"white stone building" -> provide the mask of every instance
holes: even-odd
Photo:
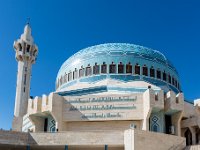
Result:
[[[136,134],[140,132],[148,139],[148,131],[159,132],[164,134],[158,134],[150,133],[158,140],[160,135],[172,142],[178,142],[172,138],[185,137],[187,145],[198,144],[200,141],[200,132],[199,128],[200,122],[200,100],[196,100],[192,103],[185,100],[184,94],[181,90],[181,83],[176,69],[166,57],[158,51],[138,45],[123,43],[108,43],[89,47],[79,51],[64,62],[59,71],[56,80],[56,89],[48,95],[44,95],[29,99],[31,67],[37,58],[38,49],[32,38],[30,25],[27,24],[20,39],[13,43],[16,51],[16,58],[18,62],[18,70],[15,109],[13,124],[13,130],[27,132],[53,132],[60,133],[64,132],[70,135],[73,133],[83,133],[88,132],[97,136],[84,135],[84,138],[88,140],[86,143],[91,140],[99,139],[99,132],[104,133],[112,133],[107,143],[111,142],[115,149],[121,149],[132,150],[130,140],[132,134]],[[139,147],[146,146],[139,143],[141,137],[134,143]],[[124,144],[119,145],[118,140],[114,138],[123,138]],[[116,136],[115,132],[123,133]],[[180,139],[180,144],[184,145]],[[153,138],[150,142],[154,143]],[[169,134],[176,136],[167,136]]]

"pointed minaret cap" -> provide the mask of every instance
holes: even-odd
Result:
[[[31,28],[29,24],[30,23],[26,24],[26,26],[24,28],[24,34],[27,36],[31,36]]]
[[[33,44],[33,38],[31,34],[31,28],[29,22],[28,22],[24,28],[24,32],[21,36],[21,39],[25,42],[30,43],[28,44]]]

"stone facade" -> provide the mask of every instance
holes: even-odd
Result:
[[[55,133],[26,133],[16,132],[4,131],[0,131],[0,148],[7,144],[7,148],[16,145],[15,147],[19,146],[25,146],[29,145],[33,150],[38,148],[41,149],[48,149],[48,147],[58,149],[64,149],[65,144],[70,147],[70,150],[95,149],[100,150],[107,145],[110,150],[141,150],[146,149],[153,150],[157,149],[161,150],[172,149],[182,150],[185,146],[185,139],[181,137],[170,135],[166,135],[159,133],[148,132],[140,130],[136,130],[128,129],[123,132],[121,131],[106,131],[102,130],[96,131],[71,131]]]
[[[94,125],[100,123],[102,127],[105,125],[107,129],[115,129],[115,125],[117,129],[121,128],[123,129],[127,129],[134,125],[134,128],[145,130],[153,130],[153,121],[151,121],[149,126],[149,120],[155,119],[155,115],[159,119],[158,124],[158,132],[165,132],[165,122],[164,118],[166,113],[172,108],[177,111],[170,114],[172,117],[172,123],[176,129],[174,134],[178,135],[181,132],[178,130],[180,127],[180,120],[183,109],[184,102],[183,98],[180,94],[176,95],[170,91],[167,94],[166,99],[164,104],[164,95],[163,91],[158,92],[158,99],[155,100],[156,93],[153,89],[148,89],[144,93],[126,94],[113,93],[111,94],[106,92],[100,95],[85,95],[87,96],[62,97],[55,93],[51,93],[49,96],[37,97],[34,99],[29,99],[28,110],[28,114],[30,118],[43,118],[43,116],[47,116],[47,113],[55,119],[57,124],[56,124],[59,131],[64,131],[70,129],[79,130],[84,130],[84,123],[88,130],[98,130],[98,125]],[[176,103],[172,103],[175,99],[179,102]],[[169,105],[171,106],[166,106],[163,104]]]

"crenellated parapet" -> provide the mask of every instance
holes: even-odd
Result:
[[[194,99],[194,105],[191,104],[186,102],[184,108],[185,106],[184,111],[184,119],[182,121],[182,128],[191,127],[198,126],[200,129],[200,99],[196,99],[195,101]],[[193,107],[193,109],[190,108]]]
[[[184,109],[184,97],[183,93],[179,93],[177,94],[172,91],[168,91],[164,97],[165,101],[164,99],[165,105],[165,112],[170,114],[171,113],[177,112],[179,111],[183,111]]]
[[[36,96],[35,98],[31,99],[29,99],[28,104],[28,109],[27,114],[32,123],[35,127],[34,132],[44,131],[44,126],[45,118],[48,118],[49,121],[53,121],[55,126],[61,130],[62,130],[63,125],[62,124],[62,117],[63,97],[60,96],[54,93],[50,93],[49,95],[42,95],[42,97],[40,97]],[[49,127],[50,129],[50,126]]]
[[[36,97],[33,99],[29,99],[28,104],[28,114],[32,114],[41,113],[42,99],[43,98],[36,96],[38,97]]]

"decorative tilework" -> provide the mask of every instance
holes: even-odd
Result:
[[[56,130],[55,124],[55,120],[52,119],[51,122],[50,128],[50,132],[55,132]]]
[[[158,122],[159,118],[155,115],[156,116],[153,116],[151,120],[152,120],[153,124],[152,122],[151,130],[155,132],[159,132],[160,130],[160,128]]]
[[[73,55],[62,65],[61,70],[66,67],[70,64],[73,63],[74,60],[79,59],[86,59],[89,57],[93,57],[97,55],[103,54],[105,57],[105,53],[107,55],[115,55],[113,56],[120,55],[126,55],[131,53],[141,57],[145,57],[150,59],[159,61],[168,65],[175,70],[175,69],[172,64],[163,54],[156,50],[155,50],[145,47],[137,45],[125,43],[108,43],[106,44],[102,44],[89,47],[81,50]]]
[[[145,47],[132,44],[122,43],[107,43],[89,47],[80,51],[76,53],[64,62],[59,71],[57,76],[57,80],[66,73],[73,72],[75,68],[78,70],[83,66],[83,68],[87,67],[88,65],[93,66],[97,63],[99,65],[103,64],[104,61],[107,66],[107,72],[110,70],[108,65],[112,63],[117,64],[121,61],[124,65],[130,62],[134,66],[137,62],[141,66],[146,65],[149,69],[152,65],[154,69],[158,69],[162,72],[170,73],[170,75],[175,77],[179,83],[178,73],[175,68],[167,58],[163,54],[158,51]],[[60,85],[57,91],[68,87],[77,84],[78,82],[82,82],[93,83],[98,80],[109,77],[118,80],[128,81],[133,80],[139,79],[145,80],[151,83],[150,78],[143,78],[143,75],[137,76],[133,76],[113,74],[105,74],[102,76],[104,74],[99,74],[97,75],[93,75],[89,77],[83,77],[76,79],[73,81],[69,81]],[[157,86],[161,86],[165,90],[171,88],[175,93],[180,92],[177,88],[173,86],[169,87],[169,83],[161,82],[158,80],[155,82]]]

